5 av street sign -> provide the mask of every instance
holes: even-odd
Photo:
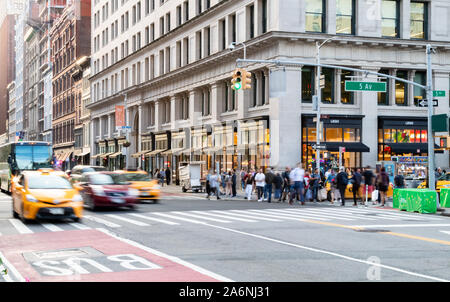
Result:
[[[345,91],[365,91],[382,92],[386,92],[386,83],[384,82],[370,82],[350,81],[345,81]]]
[[[433,91],[433,97],[445,97],[445,91]]]

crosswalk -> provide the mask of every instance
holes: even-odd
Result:
[[[287,208],[283,209],[202,210],[135,213],[101,214],[85,215],[82,222],[59,223],[39,222],[25,225],[19,219],[6,219],[12,231],[5,231],[5,222],[3,222],[1,236],[12,234],[29,234],[41,232],[57,232],[69,230],[86,230],[100,227],[117,228],[150,228],[156,226],[176,226],[188,224],[221,224],[229,226],[235,224],[240,226],[244,224],[254,225],[259,223],[300,222],[316,221],[323,222],[337,222],[348,225],[386,225],[398,223],[409,223],[413,224],[427,223],[442,226],[450,226],[444,218],[423,214],[399,212],[372,208]]]

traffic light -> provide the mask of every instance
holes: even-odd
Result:
[[[242,70],[243,77],[242,86],[242,90],[251,89],[251,83],[252,79],[251,78],[252,74],[249,72],[245,70]]]
[[[238,68],[233,72],[233,76],[231,81],[232,83],[232,89],[234,90],[238,90],[242,88],[242,70]]]

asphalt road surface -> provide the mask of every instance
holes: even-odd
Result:
[[[450,280],[450,264],[448,258],[450,247],[450,218],[438,215],[408,213],[389,208],[365,207],[353,207],[350,202],[346,207],[333,206],[328,203],[309,203],[305,206],[240,200],[207,200],[202,193],[165,193],[158,204],[140,204],[135,210],[123,209],[107,209],[94,212],[85,209],[81,223],[69,221],[43,221],[25,224],[11,216],[11,197],[0,193],[0,255],[9,273],[0,277],[0,281],[205,281],[279,282],[315,281],[385,282],[446,281]]]

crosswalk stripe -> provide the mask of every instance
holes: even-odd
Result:
[[[291,217],[277,214],[273,213],[263,212],[263,211],[260,213],[251,213],[254,215],[266,217],[279,218],[277,219],[287,220],[291,220],[300,221],[304,222],[306,219],[310,219],[308,218],[304,219]],[[236,210],[236,211],[245,213],[245,211]],[[259,211],[257,210],[249,210],[252,211]]]
[[[170,213],[181,215],[182,215],[190,217],[202,219],[216,222],[225,223],[231,223],[231,221],[224,220],[208,217],[187,213],[174,211]],[[204,214],[203,212],[202,214]]]
[[[267,212],[273,214],[286,216],[291,217],[299,217],[305,219],[315,219],[320,220],[327,221],[331,220],[328,218],[320,217],[316,215],[304,214],[290,214],[281,212],[277,210],[271,210],[265,209],[267,210],[251,210],[254,211]]]
[[[267,221],[277,222],[281,222],[281,220],[273,219],[272,218],[258,217],[252,216],[250,212],[247,216],[247,214],[241,214],[233,213],[226,211],[222,211],[216,210],[211,212],[224,213],[225,213],[228,215],[232,215],[240,217],[244,217],[247,218],[260,220]]]
[[[340,210],[336,211],[333,209],[328,210],[326,209],[310,209],[312,210],[306,209],[292,209],[292,211],[304,212],[305,211],[309,213],[316,213],[321,214],[319,213],[329,214],[333,216],[339,217],[350,218],[357,218],[367,220],[375,220],[377,219],[361,216],[356,214],[344,213],[340,213]]]
[[[203,222],[195,220],[184,218],[167,214],[161,213],[151,213],[154,215],[163,216],[163,217],[175,219],[198,224],[205,224],[205,222]]]
[[[386,210],[377,210],[363,209],[358,209],[358,211],[361,210],[361,212],[364,212],[370,214],[377,214],[378,217],[382,217],[383,219],[394,220],[398,220],[401,218],[421,221],[426,220],[426,218],[418,217],[416,217],[412,215],[395,213],[389,213],[384,211]],[[346,211],[350,211],[352,210],[348,210]]]
[[[53,224],[49,223],[41,223],[42,226],[47,229],[53,232],[63,231],[63,229]]]
[[[288,213],[294,215],[300,214],[301,215],[306,215],[314,217],[320,217],[328,219],[328,218],[333,219],[345,220],[350,221],[355,219],[352,218],[340,217],[340,216],[332,214],[316,212],[304,211],[302,210],[293,212],[294,209],[285,210],[279,209],[281,210],[276,209],[270,210],[279,212]]]
[[[91,229],[91,228],[83,224],[79,223],[78,223],[72,222],[74,223],[68,223],[72,226],[78,229],[83,230]]]
[[[107,214],[108,217],[124,221],[135,225],[142,226],[149,226],[149,224],[142,222],[127,218],[117,215],[111,214]]]
[[[134,214],[129,214],[129,215],[143,219],[149,220],[152,221],[159,222],[164,224],[173,225],[179,225],[179,223],[177,223],[166,220],[150,217],[139,214],[138,214],[132,213]]]
[[[239,221],[246,222],[256,222],[258,221],[248,219],[233,217],[228,216],[230,215],[224,214],[225,215],[211,213],[209,212],[193,211],[193,212],[197,213],[201,213],[206,215],[210,215],[216,217],[222,218]]]
[[[111,222],[98,217],[92,216],[84,216],[84,218],[98,223],[103,224],[109,227],[115,228],[119,228],[122,226]]]
[[[16,219],[9,219],[10,222],[16,229],[20,234],[29,234],[34,233],[33,231],[26,226],[20,221]]]
[[[395,217],[389,216],[386,214],[379,213],[371,211],[365,211],[363,210],[361,214],[361,215],[365,215],[362,213],[373,214],[378,214],[375,216],[379,219],[393,220],[397,221],[401,218],[399,217]],[[341,211],[350,213],[354,213],[354,211],[343,209],[339,210]]]

